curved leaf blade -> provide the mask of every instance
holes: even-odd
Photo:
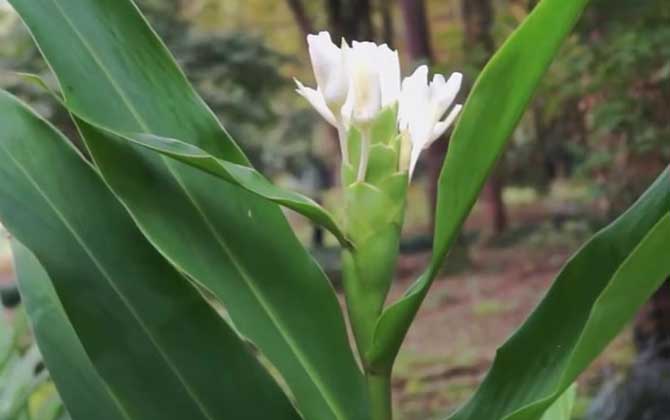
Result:
[[[223,302],[238,330],[256,344],[278,370],[290,388],[302,415],[310,419],[368,419],[364,380],[349,344],[340,307],[331,285],[322,270],[299,242],[278,206],[231,184],[223,183],[200,170],[123,141],[103,135],[83,122],[80,127],[85,142],[101,175],[122,202],[149,241],[174,265]],[[59,80],[65,103],[82,119],[112,132],[145,133],[186,140],[216,157],[233,163],[246,164],[246,159],[186,80],[170,55],[130,0],[10,0],[23,19]]]
[[[252,167],[241,165],[221,159],[215,157],[194,145],[175,139],[162,137],[157,135],[140,133],[122,134],[108,132],[106,135],[112,135],[129,141],[204,171],[242,188],[263,198],[295,211],[330,231],[345,248],[352,245],[336,222],[333,216],[313,200],[298,193],[277,187]]]
[[[553,404],[544,414],[541,420],[571,420],[575,401],[577,394],[577,387],[575,383],[557,400]]]
[[[343,247],[351,247],[352,245],[332,215],[312,199],[297,192],[286,190],[275,185],[252,167],[238,164],[217,158],[196,146],[176,139],[158,136],[153,134],[137,133],[117,133],[111,132],[88,121],[88,125],[102,131],[102,135],[107,135],[126,140],[204,171],[240,187],[265,199],[292,210],[330,231],[337,239]],[[77,115],[77,110],[68,106],[59,93],[53,91],[46,83],[41,76],[30,73],[16,73],[22,78],[47,92],[76,118],[85,120],[85,116]]]
[[[445,162],[439,180],[433,250],[430,266],[407,292],[405,296],[385,310],[378,322],[375,334],[375,343],[371,355],[379,369],[390,369],[407,332],[433,280],[439,272],[445,257],[482,188],[486,179],[530,101],[535,90],[561,45],[577,21],[589,0],[542,0],[487,64],[477,80],[464,107],[451,139]]]
[[[11,245],[17,278],[23,302],[30,320],[35,338],[50,374],[69,412],[74,419],[129,420],[117,398],[98,374],[85,351],[59,300],[50,278],[32,253],[16,240],[12,238]]]
[[[300,418],[288,399],[243,342],[191,284],[179,273],[147,242],[123,208],[96,173],[57,131],[8,94],[0,91],[0,161],[0,220],[14,236],[32,250],[53,281],[56,292],[91,361],[131,419],[199,419],[208,420],[232,418],[266,419],[268,412],[281,419],[295,420]]]
[[[670,174],[666,170],[648,191],[632,208],[588,242],[565,266],[543,300],[523,325],[498,351],[492,367],[485,380],[471,400],[449,420],[472,420],[484,418],[512,420],[529,420],[539,418],[547,407],[563,393],[577,377],[617,334],[670,274],[670,260],[665,256],[670,238]]]

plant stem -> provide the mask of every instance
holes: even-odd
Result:
[[[342,122],[338,121],[337,128],[338,135],[342,158],[344,164],[348,164],[349,162],[348,141],[348,137],[347,139],[348,134]]]
[[[379,375],[368,373],[367,378],[371,410],[371,420],[392,420],[392,399],[390,375],[383,374]]]
[[[369,158],[370,138],[369,127],[365,127],[361,129],[361,147],[359,164],[357,177],[357,181],[364,182],[367,170],[368,162]]]

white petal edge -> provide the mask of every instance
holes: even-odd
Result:
[[[333,65],[337,63],[341,55],[340,49],[333,43],[330,35],[327,31],[323,31],[315,35],[311,34],[307,36],[308,47],[311,61],[315,77],[318,85],[328,82],[330,75],[333,70]]]
[[[454,106],[454,107],[448,115],[444,120],[436,124],[433,133],[431,140],[427,144],[424,148],[428,147],[436,140],[442,136],[453,123],[456,119],[460,113],[463,107],[463,106],[459,104]]]
[[[388,106],[396,102],[400,96],[401,86],[401,76],[399,56],[398,51],[390,49],[387,44],[382,44],[377,49],[377,70],[380,76],[382,103],[382,107]]]
[[[440,119],[452,104],[459,92],[462,84],[463,75],[457,72],[452,74],[446,82],[444,81],[444,77],[440,75],[436,76],[431,84],[431,92],[435,106],[436,118]]]
[[[428,141],[421,145],[412,144],[409,173],[409,178],[411,179],[420,155],[422,151],[426,149],[436,140],[443,135],[456,119],[462,110],[462,105],[459,104],[455,106],[444,120],[435,125],[431,138]]]
[[[306,87],[299,81],[295,79],[297,87],[296,92],[305,98],[317,111],[327,122],[336,127],[338,125],[336,117],[328,107],[323,96],[320,91]]]
[[[428,105],[429,95],[429,89],[427,84],[428,70],[428,66],[422,65],[415,70],[410,76],[404,78],[401,89],[398,114],[399,126],[401,130],[408,129],[410,125],[414,120],[421,108]]]
[[[421,147],[417,147],[414,145],[412,145],[410,159],[409,174],[409,178],[411,181],[412,176],[421,153],[423,149]]]
[[[342,118],[346,126],[357,123],[364,124],[369,123],[377,114],[381,108],[381,82],[376,61],[377,45],[371,42],[360,42],[354,41],[351,47],[343,46],[346,68],[349,78],[349,85],[347,97],[341,110]]]

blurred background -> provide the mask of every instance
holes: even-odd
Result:
[[[552,66],[482,194],[439,281],[434,286],[400,354],[394,386],[400,420],[441,418],[467,399],[486,372],[497,348],[518,327],[542,296],[567,258],[589,237],[628,207],[670,161],[670,3],[666,0],[594,0]],[[305,39],[306,34],[328,29],[335,39],[382,41],[400,50],[404,75],[426,62],[438,73],[463,72],[467,78],[461,101],[487,60],[538,2],[533,0],[136,0],[193,83],[259,169],[277,183],[313,197],[337,214],[339,198],[337,137],[294,91],[293,77],[314,86]],[[664,287],[654,296],[632,324],[580,379],[579,400],[575,419],[670,419],[670,350],[670,292]],[[14,74],[18,71],[38,73],[55,86],[55,82],[18,17],[4,0],[0,0],[0,86],[28,101],[78,142],[67,116],[44,91]],[[435,183],[448,143],[444,138],[424,154],[411,187],[408,214],[397,278],[391,298],[401,294],[426,264],[430,251]],[[288,214],[300,237],[324,265],[337,286],[339,276],[338,250],[334,239],[292,214]],[[0,281],[6,306],[16,305],[10,254],[5,233],[0,234]],[[0,324],[0,335],[15,331],[18,358],[31,356],[24,351],[31,344],[18,309],[6,311],[10,324]],[[37,385],[31,380],[23,392],[43,392],[44,399],[55,398],[48,380]],[[0,373],[0,402],[19,392],[2,385],[8,375]]]

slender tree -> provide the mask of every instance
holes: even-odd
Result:
[[[430,37],[430,26],[427,17],[425,0],[400,0],[400,5],[405,26],[406,48],[412,61],[419,62],[430,62],[434,60],[433,50]]]
[[[670,283],[666,282],[652,297],[638,315],[634,327],[634,341],[639,354],[647,358],[661,358],[665,360],[670,360]]]
[[[492,33],[494,14],[492,0],[462,0],[462,16],[464,28],[464,48],[466,55],[477,68],[482,68],[495,51],[495,43]],[[504,184],[500,163],[492,174],[484,190],[483,194],[487,209],[494,233],[500,233],[506,229],[508,221],[507,214],[502,195]]]
[[[391,0],[378,0],[378,5],[377,7],[381,15],[382,23],[381,40],[386,43],[393,48],[395,42],[394,38],[395,32],[394,26],[393,15],[393,11],[392,7],[394,2]]]
[[[303,35],[303,41],[307,42],[306,41],[306,35],[314,32],[314,28],[311,20],[306,11],[302,0],[286,0],[289,8],[291,11],[295,20]]]
[[[426,0],[401,0],[400,5],[405,27],[406,48],[410,58],[415,64],[424,63],[431,63],[435,60],[430,35],[430,25],[427,16]],[[431,225],[434,225],[437,194],[437,190],[439,175],[444,157],[447,149],[447,141],[436,141],[431,147],[425,160],[425,164],[428,177],[428,181],[427,190],[433,213],[431,216]]]

